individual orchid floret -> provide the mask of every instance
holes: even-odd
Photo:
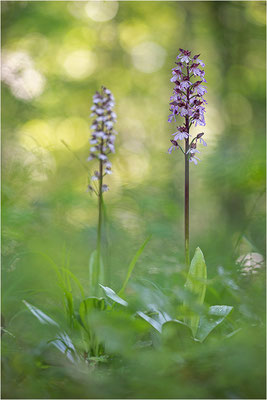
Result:
[[[196,166],[199,160],[200,162],[200,160],[197,156],[196,158],[196,153],[201,153],[197,150],[196,146],[197,146],[192,140],[192,142],[187,152],[185,153],[187,154],[189,158],[189,162],[194,162],[194,163]]]
[[[200,133],[196,136],[196,140],[200,140],[198,141],[203,144],[205,146],[207,146],[207,144],[202,138],[202,137],[204,134],[204,132],[201,133]]]
[[[189,161],[190,162],[194,162],[195,165],[197,165],[199,160],[200,162],[201,160],[199,158],[194,155],[191,155]]]
[[[90,154],[86,161],[99,160],[99,170],[95,172],[90,181],[99,181],[101,188],[94,190],[96,192],[103,192],[108,190],[107,185],[102,185],[103,177],[107,174],[111,174],[111,164],[108,158],[110,154],[115,152],[115,140],[117,132],[114,129],[114,125],[116,121],[116,115],[113,109],[115,103],[114,98],[110,90],[104,87],[102,87],[100,92],[97,91],[93,97],[93,105],[91,108],[91,117],[93,117],[93,121],[91,126],[92,134],[90,141],[91,146],[90,150]]]
[[[175,135],[174,139],[175,141],[180,140],[186,139],[190,136],[189,135],[187,131],[187,128],[184,126],[180,126],[176,128],[179,130],[172,135]]]
[[[190,59],[191,52],[187,50],[181,49],[180,47],[180,54],[177,56],[178,60],[179,58],[182,64],[184,62],[188,64],[190,62],[191,58]]]
[[[172,145],[168,150],[169,154],[170,153],[177,148],[179,148],[178,142],[175,140],[170,140],[172,144]]]

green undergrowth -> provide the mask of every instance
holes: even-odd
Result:
[[[188,273],[180,272],[185,284],[181,286],[170,279],[168,287],[162,287],[151,280],[134,277],[134,266],[150,241],[149,237],[140,247],[129,264],[125,279],[117,293],[110,287],[99,284],[99,296],[90,295],[90,284],[86,289],[68,267],[60,267],[49,259],[57,281],[57,293],[48,293],[44,305],[38,301],[38,287],[34,295],[25,293],[22,310],[5,329],[3,339],[3,374],[5,383],[3,388],[4,398],[8,398],[13,377],[20,378],[19,384],[11,389],[13,398],[29,398],[33,396],[71,398],[131,398],[167,397],[172,398],[194,398],[196,389],[199,398],[215,397],[230,398],[234,396],[245,397],[250,390],[254,393],[252,377],[264,381],[258,367],[251,371],[246,385],[239,385],[251,353],[255,351],[252,363],[261,362],[261,346],[264,329],[262,309],[257,314],[245,300],[248,283],[251,290],[262,291],[261,276],[253,277],[250,282],[230,275],[223,267],[219,267],[217,277],[208,279],[206,263],[202,251],[197,247]],[[227,291],[228,304],[214,303],[223,291]],[[238,367],[240,373],[229,387],[230,372]],[[29,378],[35,383],[27,387]],[[257,393],[260,399],[262,394],[260,388]]]

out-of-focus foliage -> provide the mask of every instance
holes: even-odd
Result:
[[[5,332],[2,339],[2,398],[154,398],[265,398],[265,332],[264,328],[265,300],[263,267],[257,268],[259,258],[265,254],[265,2],[253,2],[15,2],[2,2],[2,306]],[[190,215],[191,253],[199,245],[205,256],[208,274],[206,305],[221,304],[235,306],[223,327],[217,327],[203,344],[176,340],[176,331],[170,327],[159,344],[157,335],[148,331],[144,321],[130,318],[123,308],[105,318],[99,312],[94,317],[95,329],[100,332],[112,357],[76,367],[53,346],[47,346],[53,332],[39,324],[22,302],[26,300],[60,321],[64,327],[62,292],[55,265],[62,269],[66,286],[71,273],[78,277],[88,297],[88,261],[96,243],[97,203],[86,191],[87,180],[86,161],[89,151],[91,95],[103,84],[114,93],[118,118],[117,152],[113,157],[113,175],[106,178],[111,190],[104,195],[107,214],[104,263],[106,270],[106,283],[117,292],[122,287],[130,261],[147,236],[153,235],[136,265],[125,293],[134,296],[138,307],[168,297],[168,307],[177,313],[177,299],[184,301],[183,244],[183,161],[180,153],[168,154],[169,138],[173,128],[167,122],[169,98],[172,90],[171,71],[180,46],[201,54],[205,67],[208,87],[205,129],[208,145],[201,154],[201,163],[190,168]],[[82,298],[77,280],[63,303],[76,310]],[[162,289],[162,298],[145,288],[148,280]],[[136,345],[135,333],[144,337]],[[235,264],[239,257],[245,261],[242,266]],[[72,340],[81,340],[73,334]]]

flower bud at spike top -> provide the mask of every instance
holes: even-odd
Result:
[[[197,144],[200,143],[207,147],[207,145],[203,138],[204,133],[202,132],[198,134],[195,138],[189,140],[190,135],[189,130],[192,125],[199,126],[205,126],[205,104],[207,104],[204,96],[207,91],[206,86],[202,83],[206,83],[205,74],[203,68],[205,65],[199,58],[200,54],[192,56],[190,51],[179,48],[180,52],[177,58],[176,67],[172,69],[172,78],[170,79],[174,84],[173,94],[170,99],[170,109],[171,113],[168,118],[169,122],[176,121],[176,118],[180,117],[184,118],[184,125],[177,126],[177,131],[173,134],[177,145],[174,144],[174,140],[171,140],[172,146],[168,149],[169,153],[176,149],[179,149],[189,156],[189,162],[194,162],[196,165],[200,160],[195,156]],[[184,151],[180,144],[184,143]]]
[[[115,152],[115,138],[117,133],[114,129],[114,125],[116,121],[116,115],[113,109],[115,104],[114,97],[109,89],[102,86],[101,91],[97,91],[93,97],[93,104],[91,108],[91,117],[93,117],[92,126],[91,124],[92,135],[90,142],[91,146],[90,150],[90,154],[86,161],[98,160],[100,167],[99,171],[95,171],[94,175],[91,178],[92,181],[101,180],[101,187],[103,177],[107,174],[111,174],[111,163],[108,158],[110,154]],[[108,191],[108,186],[103,184],[102,191]]]

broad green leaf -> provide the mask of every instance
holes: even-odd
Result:
[[[187,280],[185,284],[185,288],[194,295],[196,304],[202,306],[204,301],[206,290],[207,269],[204,257],[202,252],[199,247],[197,247],[193,258],[190,265],[189,271],[187,276]],[[198,329],[200,316],[196,312],[190,311],[190,316],[185,318],[185,322],[190,326],[194,337]],[[184,305],[190,307],[190,303],[189,305],[185,300]]]
[[[144,242],[135,254],[129,265],[126,277],[121,289],[120,290],[118,293],[118,295],[122,295],[125,289],[130,278],[134,268],[145,247],[151,238],[151,236],[149,236]]]
[[[161,333],[161,329],[162,325],[158,322],[144,313],[140,311],[137,312],[137,313],[139,316],[145,320],[154,328],[159,332]]]
[[[51,325],[59,327],[58,323],[56,322],[51,318],[39,309],[36,307],[27,302],[28,301],[23,300],[23,302],[26,306],[31,312],[39,321],[40,323],[45,324]]]
[[[173,319],[164,311],[162,311],[158,310],[155,306],[151,309],[155,312],[155,318],[161,325],[161,326],[166,322],[170,321]]]
[[[117,295],[111,288],[103,286],[104,285],[99,284],[100,286],[104,291],[107,297],[109,298],[115,302],[124,306],[128,306],[128,303]]]
[[[232,306],[220,305],[215,305],[217,306],[212,306],[210,307],[207,315],[206,316],[202,316],[200,317],[199,326],[196,337],[202,343],[211,332],[217,326],[223,322],[233,309],[233,307]]]
[[[153,315],[153,319],[157,321],[160,325],[161,327],[165,322],[169,321],[173,320],[172,319],[168,313],[164,311],[162,311],[156,306],[158,305],[153,304],[149,304],[149,311],[150,315]]]
[[[90,291],[93,295],[98,293],[99,286],[99,282],[103,282],[104,278],[104,267],[103,262],[101,256],[100,258],[100,262],[99,264],[98,254],[97,250],[94,250],[91,255],[89,261],[89,281]]]
[[[173,348],[178,348],[183,349],[181,348],[186,347],[186,344],[193,341],[192,334],[190,327],[181,321],[177,320],[172,320],[165,322],[162,326],[162,333],[163,339],[167,344]]]
[[[81,302],[79,309],[79,313],[81,320],[86,327],[88,327],[88,316],[92,310],[104,310],[106,306],[105,299],[103,298],[91,297],[87,298]]]
[[[152,308],[156,309],[156,311],[160,310],[169,311],[169,299],[156,284],[146,279],[141,278],[137,279],[142,282],[140,283],[135,281],[131,285],[131,289],[133,289],[136,300],[136,309],[149,310]]]
[[[162,312],[154,307],[153,306],[154,315],[153,313],[153,318],[141,311],[138,311],[137,314],[138,315],[145,320],[154,328],[159,332],[161,333],[163,328],[167,323],[172,322],[180,324],[183,324],[181,325],[185,327],[188,331],[189,329],[186,324],[180,321],[172,319],[166,312]]]

